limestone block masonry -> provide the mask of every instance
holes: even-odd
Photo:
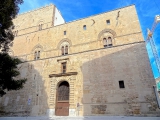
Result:
[[[49,116],[63,115],[74,116],[107,116],[111,115],[114,116],[118,115],[123,116],[133,115],[138,116],[160,116],[160,111],[158,107],[153,87],[155,84],[148,57],[139,22],[134,4],[129,6],[111,11],[66,23],[57,8],[53,5],[49,5],[17,16],[13,21],[15,25],[15,29],[13,31],[15,34],[14,44],[10,51],[10,55],[19,58],[24,62],[18,66],[21,74],[16,78],[27,78],[27,82],[24,87],[24,88],[18,91],[11,91],[1,98],[0,99],[0,116]]]

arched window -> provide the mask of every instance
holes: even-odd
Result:
[[[59,53],[60,51],[59,55],[68,55],[70,52],[70,42],[69,44],[68,40],[63,40],[63,41],[59,43],[58,47],[59,49]]]
[[[61,51],[61,55],[65,55],[69,54],[69,44],[66,40],[65,42],[61,43],[60,47]]]
[[[68,46],[66,44],[65,49],[65,54],[68,54]]]
[[[62,55],[64,55],[64,46],[62,46],[61,49]]]
[[[40,59],[40,51],[35,51],[34,56],[34,60],[36,60]]]
[[[106,38],[108,39],[104,38],[103,39],[103,43],[104,47],[108,47],[112,46],[112,38],[110,37]]]
[[[40,59],[40,51],[38,51],[37,58],[38,59]]]
[[[114,37],[115,39],[116,35],[115,31],[114,31],[110,29],[105,29],[101,31],[98,35],[98,39],[102,41],[100,42],[103,44],[100,44],[104,46],[102,47],[110,47],[114,46],[115,41]]]
[[[105,38],[103,38],[103,43],[104,47],[107,47],[107,39]]]
[[[34,60],[38,59],[37,58],[37,51],[35,51],[34,56]]]
[[[18,36],[18,30],[17,30],[13,32],[14,36]]]
[[[62,55],[67,55],[68,53],[68,45],[64,46],[62,46],[61,49]]]
[[[42,29],[43,24],[39,24],[39,30],[43,30]]]
[[[39,25],[39,30],[41,30],[41,25]]]
[[[109,36],[107,41],[108,43],[107,42],[108,46],[112,46],[112,38],[110,37]]]
[[[40,59],[42,56],[41,54],[43,50],[43,47],[40,45],[35,46],[32,50],[33,55],[34,55],[33,59],[36,60]]]

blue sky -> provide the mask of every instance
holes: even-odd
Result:
[[[67,22],[86,17],[104,12],[105,12],[119,8],[133,4],[135,4],[143,33],[144,39],[146,39],[147,32],[147,28],[151,28],[154,21],[155,15],[160,15],[160,0],[43,0],[45,1],[39,0],[24,0],[24,2],[21,6],[20,4],[20,13],[23,13],[40,7],[51,4],[51,3],[55,5],[61,12],[61,13],[65,20]],[[154,75],[155,78],[159,77],[158,71],[156,65],[155,60],[153,56],[151,48],[149,44],[146,44],[147,48],[150,60],[150,61]],[[160,23],[159,23],[156,28],[154,32],[154,37],[153,35],[156,44],[156,48],[158,52],[158,53],[160,57]]]

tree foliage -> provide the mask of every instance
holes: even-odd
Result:
[[[23,3],[23,0],[0,0],[0,47],[1,51],[6,52],[9,50],[9,46],[12,45],[12,42],[14,38],[14,36],[12,32],[13,27],[14,28],[12,20],[17,15],[19,11],[19,7],[18,5]]]
[[[0,63],[0,96],[4,96],[2,95],[6,94],[6,89],[7,91],[14,90],[18,90],[22,88],[23,88],[23,86],[26,81],[25,77],[24,79],[21,79],[17,80],[16,77],[17,76],[21,73],[17,70],[17,65],[21,63],[23,63],[17,58],[10,57],[7,53],[0,53],[0,60],[1,58]]]
[[[10,45],[12,45],[12,41],[14,40],[14,36],[12,32],[12,31],[14,27],[12,20],[13,19],[15,18],[19,11],[19,4],[23,3],[23,0],[0,0],[0,96],[3,96],[8,91],[13,90],[17,90],[21,89],[26,81],[26,79],[16,79],[16,77],[20,74],[18,70],[17,69],[17,65],[21,63],[21,61],[17,58],[10,57],[7,52],[8,52]]]

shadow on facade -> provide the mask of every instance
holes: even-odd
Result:
[[[83,116],[92,115],[147,115],[151,114],[156,116],[157,106],[155,96],[153,89],[154,81],[153,76],[146,51],[145,43],[137,43],[135,44],[122,46],[103,49],[96,51],[89,52],[84,58],[88,60],[82,65],[83,83],[83,97],[82,101],[83,107]],[[122,84],[124,83],[124,87],[122,87],[120,81],[123,81]]]
[[[29,62],[25,62],[19,65],[18,68],[20,72],[20,76],[19,74],[18,78],[27,78],[27,82],[25,84],[23,89],[16,91],[10,91],[0,99],[0,116],[42,116],[46,115],[46,112],[48,108],[48,97],[46,91],[47,91],[46,87],[47,87],[45,76],[43,78],[42,76],[44,73],[45,72],[43,68],[44,66],[44,65],[43,61],[39,60],[35,61]]]

